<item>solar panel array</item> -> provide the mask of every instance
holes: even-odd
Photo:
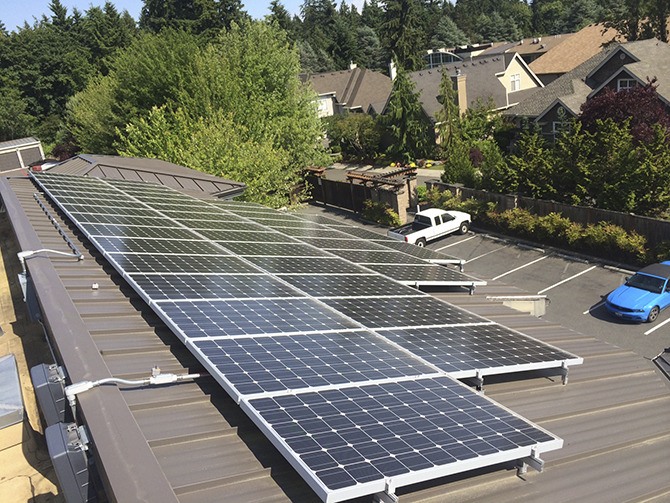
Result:
[[[476,468],[531,456],[562,446],[562,440],[463,385],[454,378],[582,363],[581,359],[438,300],[337,255],[336,251],[360,250],[363,256],[392,253],[387,247],[333,234],[333,228],[257,205],[235,202],[211,204],[161,186],[44,173],[32,176],[176,334],[247,413],[324,501],[340,501]],[[406,264],[407,258],[394,256],[386,265],[391,268]]]

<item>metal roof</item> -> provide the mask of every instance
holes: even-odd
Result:
[[[157,159],[121,157],[117,156],[80,154],[51,168],[51,172],[65,174],[122,180],[141,181],[163,185],[192,194],[204,194],[220,197],[237,195],[245,189],[244,184]]]
[[[30,146],[41,144],[39,140],[33,137],[25,137],[27,138],[16,139],[0,142],[0,152],[6,150],[15,150],[19,148],[24,148]]]
[[[509,327],[584,357],[585,363],[570,370],[570,383],[562,387],[559,377],[543,371],[485,380],[486,395],[566,439],[564,448],[544,455],[546,465],[543,474],[529,473],[521,480],[504,465],[410,487],[399,492],[402,501],[500,502],[535,501],[666,501],[670,493],[670,480],[667,475],[670,440],[670,390],[650,362],[630,352],[489,301],[487,295],[521,293],[513,287],[492,283],[470,295],[461,289],[434,295]],[[222,389],[210,378],[168,386],[127,389],[100,387],[80,395],[81,412],[93,438],[95,460],[101,471],[110,501],[177,501],[187,503],[219,501],[225,498],[226,503],[281,501],[307,502],[317,500],[312,491]],[[188,373],[201,370],[197,361],[88,243],[47,201],[57,220],[85,254],[84,261],[41,254],[26,261],[34,281],[52,342],[72,381],[112,376],[124,378],[145,377],[155,364],[165,372]],[[66,243],[33,198],[37,188],[26,178],[0,179],[0,192],[21,250],[49,248],[67,250]]]

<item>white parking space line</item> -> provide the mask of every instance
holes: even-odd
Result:
[[[602,301],[598,303],[582,313],[583,314],[585,315],[591,313],[589,312],[594,311],[599,308],[605,304],[605,301]]]
[[[547,258],[548,258],[548,256],[544,256],[535,260],[511,270],[506,272],[491,279],[493,281],[494,281],[503,277],[510,274],[534,264]]]
[[[544,289],[539,291],[538,294],[542,294],[554,288],[563,284],[592,270],[596,268],[597,266],[593,266],[574,275],[563,280],[548,287]]]
[[[670,322],[670,318],[663,322],[656,325],[652,328],[645,332],[644,331],[644,335],[648,335],[652,333]]]
[[[469,263],[473,261],[491,254],[504,249],[506,248],[502,247],[490,251],[480,255],[472,258],[466,261],[465,263]]]
[[[467,238],[463,239],[459,241],[436,249],[435,251],[440,251],[450,247],[453,246],[460,244],[469,240],[477,237],[478,236],[474,235]]]

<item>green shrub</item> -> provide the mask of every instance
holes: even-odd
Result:
[[[646,243],[646,239],[634,231],[629,233],[619,226],[606,222],[600,222],[594,225],[592,224],[586,227],[584,235],[583,244],[586,250],[611,259],[620,260],[622,257],[637,263],[644,262],[647,256]]]
[[[401,225],[401,222],[399,216],[387,203],[377,202],[368,199],[363,202],[363,207],[362,216],[367,220],[373,221],[383,225],[394,227]]]

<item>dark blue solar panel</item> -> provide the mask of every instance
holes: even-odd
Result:
[[[434,378],[280,396],[269,398],[250,399],[247,404],[271,433],[287,445],[293,456],[308,467],[308,473],[320,481],[326,494],[349,487],[392,478],[398,480],[418,472],[426,472],[426,479],[451,473],[450,466],[469,461],[473,467],[517,458],[519,448],[528,450],[543,443],[562,443],[559,439],[448,378]]]
[[[311,299],[298,299],[273,299],[234,301],[219,300],[215,301],[167,301],[159,303],[159,309],[169,317],[186,338],[217,337],[226,337],[244,335],[249,335],[314,332],[359,328],[356,324]]]
[[[200,274],[196,275],[180,274],[133,274],[132,279],[149,297],[155,300],[212,299],[274,298],[279,297],[296,297],[304,296],[292,288],[269,275],[261,274],[243,274],[238,273],[229,275],[213,274]]]
[[[356,299],[324,299],[323,302],[370,329],[377,329],[401,327],[415,327],[435,325],[447,325],[471,323],[481,323],[482,319],[478,316],[451,305],[447,304],[427,295],[419,297],[408,297],[370,298],[362,302]]]
[[[227,379],[239,394],[245,395],[286,390],[347,384],[357,382],[400,378],[434,373],[434,369],[370,332],[335,332],[331,333],[302,334],[291,336],[245,337],[211,340],[196,340],[192,343],[208,362]]]
[[[196,273],[227,274],[256,273],[260,272],[257,268],[244,262],[240,258],[227,255],[173,255],[167,254],[163,255],[120,253],[109,254],[109,259],[116,263],[121,269],[129,273]]]
[[[377,275],[364,275],[352,277],[351,275],[332,275],[315,274],[311,275],[291,275],[279,276],[285,281],[311,296],[320,298],[329,297],[379,297],[409,295],[425,296],[415,289]]]

